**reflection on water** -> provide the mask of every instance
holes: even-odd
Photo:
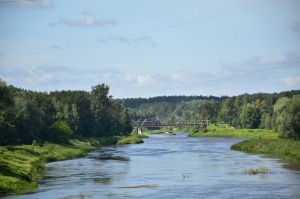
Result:
[[[235,138],[189,138],[186,133],[177,132],[176,136],[162,135],[150,135],[148,139],[144,139],[145,143],[136,145],[114,146],[103,147],[97,151],[90,153],[88,157],[65,161],[51,163],[47,164],[48,169],[44,174],[43,178],[38,179],[40,185],[36,193],[19,196],[13,196],[7,198],[129,198],[244,198],[300,198],[300,171],[299,164],[290,164],[279,159],[260,155],[248,154],[230,150],[231,145],[242,140]],[[265,165],[271,170],[269,174],[262,173],[254,175],[244,174],[245,169],[255,169]]]

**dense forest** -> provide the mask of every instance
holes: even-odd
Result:
[[[130,134],[132,130],[131,121],[127,112],[124,106],[118,103],[113,102],[112,98],[109,94],[109,87],[104,84],[93,86],[90,92],[82,91],[58,91],[47,93],[31,91],[17,88],[12,86],[8,86],[5,82],[0,80],[0,145],[15,144],[30,144],[34,142],[41,143],[47,141],[55,143],[64,143],[68,142],[69,138],[88,137],[98,137],[118,135],[126,135]]]
[[[268,93],[246,94],[230,97],[224,96],[220,97],[208,96],[166,96],[147,98],[113,99],[109,94],[109,86],[102,84],[92,87],[90,92],[84,91],[56,91],[48,93],[44,92],[38,92],[17,88],[13,86],[8,86],[5,82],[0,80],[0,145],[15,144],[30,144],[33,142],[41,143],[47,141],[57,143],[64,143],[68,142],[69,138],[90,137],[98,137],[118,135],[128,135],[132,132],[131,120],[143,120],[148,118],[159,117],[162,123],[171,124],[175,124],[184,121],[209,120],[214,123],[226,123],[237,128],[259,128],[272,129],[280,133],[282,137],[298,140],[300,139],[300,90],[287,91],[279,93],[266,94]]]
[[[135,120],[143,120],[148,118],[159,117],[162,123],[169,124],[175,124],[183,121],[210,120],[214,123],[226,123],[237,128],[247,128],[251,129],[258,128],[272,129],[277,132],[279,132],[282,137],[298,140],[300,139],[300,90],[295,90],[278,93],[273,93],[269,94],[265,93],[250,94],[246,94],[230,97],[215,97],[191,96],[187,97],[183,96],[158,97],[146,99],[139,98],[116,100],[119,102],[123,102],[128,109],[129,117]]]

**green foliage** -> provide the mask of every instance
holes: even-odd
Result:
[[[292,161],[300,162],[300,142],[298,141],[293,141],[286,139],[256,139],[252,140],[247,140],[234,144],[231,148],[231,149],[241,151],[252,153],[271,154],[283,157],[288,159]]]
[[[70,128],[70,127],[67,122],[63,121],[58,121],[53,124],[53,125],[49,127],[48,134],[49,137],[48,140],[54,143],[68,143],[73,133],[73,132]]]
[[[275,128],[282,136],[283,137],[295,140],[300,140],[300,95],[296,95],[292,97],[294,98],[280,98],[274,106],[274,126]]]
[[[58,91],[47,93],[35,92],[16,88],[12,86],[7,86],[6,83],[0,80],[0,145],[15,144],[31,144],[34,139],[39,143],[49,141],[57,143],[67,143],[71,136],[75,138],[88,137],[98,137],[120,135],[129,135],[132,129],[131,120],[125,107],[112,101],[112,97],[108,96],[109,88],[106,84],[102,84],[92,87],[92,92],[80,91]],[[60,121],[64,121],[63,125]]]
[[[102,145],[116,144],[119,138],[113,137],[105,137],[103,138],[86,138],[82,140],[71,140],[69,144],[64,146],[47,142],[43,145],[36,144],[35,142],[31,145],[21,145],[1,147],[0,148],[0,196],[5,194],[14,193],[19,194],[29,192],[37,187],[37,183],[33,179],[39,176],[40,172],[44,170],[44,163],[47,162],[71,159],[84,156],[89,152],[93,150]]]
[[[255,138],[263,138],[274,139],[278,137],[278,134],[273,131],[274,130],[260,129],[237,129],[233,127],[226,124],[224,124],[217,126],[213,124],[211,125],[210,125],[206,128],[206,132],[190,133],[189,132],[189,136],[194,137],[228,137]]]
[[[117,142],[117,145],[134,144],[143,143],[144,141],[142,140],[142,136],[135,134],[130,136],[129,136],[122,139]]]
[[[260,113],[259,109],[254,106],[253,104],[247,103],[242,108],[241,116],[240,114],[242,128],[248,128],[252,129],[254,128],[258,128],[258,127],[260,123]]]

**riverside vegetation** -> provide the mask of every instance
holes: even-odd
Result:
[[[3,195],[12,193],[17,194],[22,194],[34,190],[38,185],[34,179],[40,177],[41,172],[46,169],[43,163],[77,158],[87,155],[87,153],[97,149],[98,147],[106,145],[113,145],[134,144],[143,142],[142,137],[137,135],[132,135],[130,136],[126,136],[94,138],[83,138],[79,140],[75,139],[69,140],[69,144],[56,144],[47,142],[43,144],[39,144],[34,141],[32,145],[9,145],[0,147],[0,196]]]
[[[217,125],[213,124],[206,128],[204,132],[198,132],[195,128],[191,130],[189,136],[194,137],[230,137],[251,138],[244,141],[235,144],[230,148],[233,150],[237,150],[252,153],[266,154],[270,154],[284,158],[288,159],[288,160],[296,162],[300,162],[300,142],[294,140],[281,138],[280,135],[272,130],[262,129],[237,129],[228,125],[224,124]]]

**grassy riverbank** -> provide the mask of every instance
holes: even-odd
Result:
[[[256,139],[252,140],[246,140],[235,144],[230,148],[233,150],[243,151],[246,152],[262,154],[270,154],[288,159],[288,160],[296,162],[300,162],[300,141],[294,141],[286,139]]]
[[[30,145],[2,146],[0,148],[0,195],[11,194],[9,193],[20,194],[25,193],[35,189],[38,186],[34,179],[38,177],[41,172],[45,169],[44,164],[46,162],[57,161],[69,159],[73,159],[79,157],[85,156],[89,152],[94,150],[98,147],[102,145],[107,145],[116,144],[119,138],[113,137],[108,137],[106,138],[89,138],[78,140],[70,140],[70,144],[66,145],[60,145],[56,144],[48,143],[41,145],[34,143]]]
[[[211,124],[213,125],[208,126],[205,131],[193,133],[194,132],[189,133],[190,138],[191,137],[235,137],[248,138],[267,139],[274,139],[278,138],[278,134],[273,131],[274,130],[260,129],[237,129],[228,125],[223,124],[225,125],[219,124],[221,125],[217,125]]]
[[[243,141],[232,146],[231,149],[241,151],[253,153],[264,154],[270,154],[282,157],[287,159],[291,161],[300,162],[300,141],[292,141],[288,139],[279,139],[278,134],[271,130],[263,129],[236,129],[227,125],[210,125],[204,132],[190,133],[189,136],[194,137],[234,137],[249,138],[253,139]]]

